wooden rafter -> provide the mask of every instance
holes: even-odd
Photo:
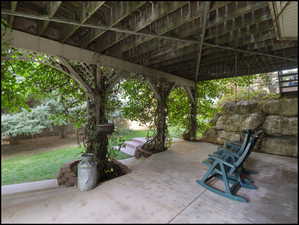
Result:
[[[198,32],[202,28],[194,25],[202,14],[202,7],[198,6],[197,2],[191,2],[191,4],[196,4],[192,6],[195,15],[184,17],[179,14],[180,13],[173,14],[169,20],[172,21],[173,26],[161,26],[156,28],[155,32],[160,35],[164,35],[171,32],[179,33],[181,38],[187,39],[188,36],[191,36]],[[146,49],[150,49],[147,51],[151,51],[151,49],[156,49],[156,43],[153,41],[157,41],[157,39],[152,37],[146,37],[139,36],[135,41],[134,38],[131,42],[120,45],[114,47],[118,49],[122,49],[124,55],[131,57],[130,53],[131,51],[135,52],[139,52],[141,49],[141,52],[146,51]],[[264,4],[254,5],[251,7],[246,7],[241,9],[237,9],[229,15],[223,15],[218,19],[207,24],[207,29],[212,29],[217,26],[227,21],[246,13],[250,12],[250,10],[257,10],[261,8]],[[217,2],[214,7],[210,8],[209,12],[215,11],[219,10],[219,8],[223,7],[227,8],[227,4],[231,2]],[[186,27],[191,27],[188,29],[183,29]],[[209,32],[214,34],[216,32]],[[191,45],[193,43],[188,43]]]
[[[11,1],[11,11],[14,12],[15,12],[17,5],[17,1]],[[7,23],[11,26],[9,27],[12,27],[14,19],[14,16],[11,16],[9,20],[9,23]]]
[[[175,37],[173,37],[163,35],[149,34],[147,33],[137,32],[125,29],[110,27],[98,25],[85,24],[81,24],[77,22],[73,21],[68,21],[64,19],[52,18],[47,17],[49,16],[39,16],[26,14],[18,12],[14,12],[7,10],[3,10],[2,9],[1,14],[11,15],[40,20],[51,21],[59,23],[69,24],[76,25],[80,25],[83,27],[87,27],[105,30],[108,30],[118,32],[145,36],[164,39],[176,41],[181,42],[187,42],[197,44],[201,42],[197,40],[184,39]],[[270,57],[275,58],[281,59],[289,61],[297,62],[297,59],[273,55],[266,53],[241,49],[236,48],[228,46],[224,46],[205,42],[203,42],[203,45],[210,47],[219,48],[237,52],[256,55],[262,55]]]
[[[182,1],[175,4],[165,1],[167,2],[162,2],[152,3],[152,16],[149,17],[144,19],[144,21],[141,26],[140,24],[142,23],[134,22],[132,23],[134,27],[134,31],[136,32],[140,31],[145,28],[150,26],[151,24],[173,12],[190,3]],[[101,52],[105,50],[114,46],[123,40],[131,36],[129,35],[125,35],[119,38],[118,37],[112,40],[109,40],[109,43],[105,45],[100,47],[99,50]],[[130,17],[132,18],[128,19],[134,21],[134,17]],[[168,7],[164,7],[165,4],[168,4]],[[111,38],[107,36],[106,39],[111,39]],[[126,23],[131,24],[131,22],[129,21]],[[155,9],[154,6],[158,6]],[[106,43],[105,40],[102,42]]]
[[[186,43],[173,48],[169,47],[165,50],[160,50],[156,49],[151,45],[149,45],[150,49],[155,49],[155,51],[151,51],[150,58],[145,54],[149,51],[143,50],[146,52],[140,51],[141,53],[136,56],[132,57],[132,61],[146,57],[151,64],[144,64],[149,66],[176,58],[190,53],[194,53],[194,44]],[[260,42],[262,38],[254,39],[249,38],[257,35],[260,33],[257,29],[253,31],[249,34],[246,34],[246,38],[242,37],[235,37],[242,40],[242,45],[246,39],[246,43],[255,41]],[[210,40],[214,39],[218,36],[223,36],[227,35],[231,32],[236,31],[238,28],[235,28],[231,31],[226,30],[220,33],[211,32],[209,35],[206,35],[205,40],[207,43],[210,38]],[[263,22],[271,20],[272,18],[269,14],[256,19],[255,21],[240,27],[239,28],[244,29],[249,27],[254,24]],[[223,38],[217,40],[217,45],[225,45],[225,42],[229,43],[231,40],[231,36],[229,39]],[[190,35],[191,37],[194,33],[198,33],[198,30]],[[272,38],[272,36],[267,35],[267,38]],[[203,50],[209,47],[203,46]],[[129,54],[123,54],[127,57]],[[238,40],[239,44],[241,42]],[[148,47],[146,45],[145,49]],[[242,48],[242,46],[237,47]]]
[[[142,74],[146,76],[150,76],[158,78],[162,78],[173,82],[187,86],[193,85],[193,81],[190,79],[186,79],[182,76],[178,76],[151,68],[129,62],[121,59],[96,53],[91,51],[66,44],[64,44],[45,38],[39,37],[34,35],[19,31],[13,30],[12,33],[7,34],[4,38],[5,39],[11,40],[11,46],[17,48],[26,49],[32,51],[39,52],[43,52],[49,55],[54,56],[58,56],[81,62],[85,62],[89,64],[98,64],[109,67],[114,68],[118,70],[131,73]]]
[[[195,81],[196,83],[198,80],[199,70],[201,58],[202,56],[202,51],[204,39],[205,38],[206,26],[208,12],[210,5],[211,2],[209,1],[205,2],[204,3],[203,10],[202,21],[202,25],[201,36],[199,46],[199,52],[197,58],[196,68]]]
[[[62,3],[62,1],[50,1],[48,5],[48,17],[51,18],[53,17],[59,8]],[[47,29],[50,22],[51,21],[44,21],[40,29],[39,34],[40,35],[42,35],[46,30]]]
[[[83,7],[81,10],[81,18],[80,25],[78,25],[71,29],[66,35],[63,39],[62,42],[64,42],[74,34],[82,25],[83,24],[94,14],[97,10],[105,4],[105,1],[99,1],[95,2],[90,1],[86,2],[81,2],[83,3]]]
[[[120,22],[126,18],[133,12],[139,8],[146,4],[146,2],[138,2],[137,6],[136,3],[132,2],[127,3],[134,5],[128,10],[123,12],[119,17],[115,18],[115,20],[111,21],[111,23],[109,27],[112,28],[112,27],[117,25]],[[103,30],[95,31],[93,35],[89,36],[86,40],[83,41],[84,45],[82,46],[85,48],[89,46],[89,44],[90,44],[101,36],[105,34],[109,29],[101,29]],[[113,14],[112,11],[111,13]],[[112,8],[111,10],[113,10]]]

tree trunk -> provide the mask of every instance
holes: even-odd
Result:
[[[66,129],[65,125],[63,125],[59,127],[59,134],[60,138],[64,139],[66,136],[65,131],[65,127]]]
[[[165,144],[167,131],[167,125],[166,121],[167,113],[167,99],[173,85],[173,84],[166,82],[160,82],[158,83],[152,83],[152,86],[155,90],[156,95],[158,103],[157,105],[156,114],[155,124],[156,126],[156,134],[151,140],[146,143],[141,147],[141,151],[144,150],[147,152],[152,153],[156,153],[161,152],[167,150],[167,148]]]
[[[184,140],[192,141],[196,140],[197,122],[196,118],[197,112],[197,96],[196,89],[191,88],[189,93],[190,109],[189,119],[187,131],[182,135]]]
[[[106,123],[107,121],[105,115],[105,105],[106,101],[105,96],[103,92],[94,96],[94,100],[89,98],[87,106],[88,110],[88,120],[85,132],[87,141],[86,142],[87,147],[86,152],[90,153],[94,153],[96,157],[98,162],[98,166],[100,175],[99,174],[100,180],[104,175],[105,160],[107,162],[108,142],[108,138],[106,133],[98,132],[96,125],[99,124]]]

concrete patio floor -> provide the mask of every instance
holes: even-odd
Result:
[[[36,191],[6,195],[2,195],[1,223],[298,223],[298,162],[296,158],[283,157],[260,153],[252,153],[245,167],[261,171],[256,175],[251,175],[259,189],[257,190],[240,189],[237,193],[250,199],[249,203],[236,202],[217,195],[198,185],[195,181],[205,173],[207,168],[200,163],[209,154],[216,150],[216,145],[205,143],[196,143],[180,141],[174,144],[168,151],[154,155],[146,159],[126,161],[133,172],[103,183],[92,190],[87,192],[81,192],[74,187],[66,188],[54,188]],[[216,181],[215,186],[221,185],[221,181]]]

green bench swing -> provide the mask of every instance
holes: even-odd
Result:
[[[215,193],[233,200],[244,202],[248,202],[249,200],[243,197],[236,194],[240,187],[251,189],[257,189],[257,187],[251,183],[253,183],[252,181],[244,177],[244,170],[242,166],[245,161],[248,157],[256,142],[261,133],[262,132],[257,132],[257,133],[250,135],[248,142],[243,150],[241,146],[238,152],[242,151],[238,156],[228,153],[223,153],[223,155],[218,154],[209,155],[209,169],[201,179],[195,181],[200,185]],[[224,185],[224,191],[211,186],[207,182],[213,178],[213,176],[223,181]]]
[[[227,158],[231,157],[232,159],[236,161],[241,156],[247,145],[251,136],[253,135],[253,131],[250,129],[245,129],[241,131],[244,137],[243,143],[226,142],[223,147],[219,147],[216,152],[213,153],[213,155],[218,156],[222,158]],[[245,169],[242,165],[242,172],[246,174],[256,174],[259,173],[253,170]],[[203,161],[202,163],[205,165],[209,166],[212,164],[213,160],[213,159],[209,157],[209,158]],[[253,145],[252,148],[254,147]]]

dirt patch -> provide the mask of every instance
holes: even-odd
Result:
[[[76,137],[74,136],[70,136],[65,138],[61,138],[58,136],[49,136],[47,137],[40,137],[32,139],[21,140],[20,139],[19,144],[7,144],[1,145],[1,159],[6,159],[10,157],[25,155],[31,155],[42,152],[54,150],[60,148],[68,147],[73,146],[77,146]]]

